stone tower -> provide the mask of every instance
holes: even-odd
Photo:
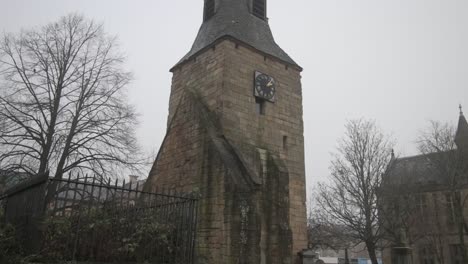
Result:
[[[266,0],[205,0],[203,22],[192,48],[171,70],[173,75],[166,135],[145,185],[146,191],[158,188],[173,188],[198,194],[200,198],[198,213],[199,218],[196,254],[198,263],[217,264],[221,263],[286,264],[298,262],[297,253],[307,246],[303,121],[301,79],[301,68],[275,43],[267,19]]]

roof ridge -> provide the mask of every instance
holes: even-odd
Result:
[[[437,152],[433,152],[435,153],[420,154],[409,156],[398,158],[395,159],[396,161],[401,160],[399,161],[403,160],[406,160],[418,158],[423,158],[421,157],[427,156],[433,154],[437,154]]]
[[[427,153],[423,154],[420,154],[409,156],[404,157],[400,158],[396,158],[395,161],[399,161],[408,160],[419,158],[428,157],[432,155],[439,155],[445,153],[451,152],[455,150],[447,150],[449,151],[435,152]]]

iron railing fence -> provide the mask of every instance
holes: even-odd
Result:
[[[167,190],[160,190],[156,192],[144,192],[140,183],[113,181],[102,181],[95,177],[74,177],[70,176],[66,179],[59,179],[40,177],[9,190],[0,200],[4,207],[4,219],[15,226],[19,238],[23,241],[27,251],[33,252],[45,260],[110,262],[159,263],[166,264],[193,263],[197,220],[197,199]]]

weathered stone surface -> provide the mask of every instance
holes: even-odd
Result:
[[[144,188],[177,188],[182,191],[198,193],[200,197],[197,251],[198,263],[279,263],[298,263],[297,252],[307,247],[306,230],[304,147],[302,112],[302,99],[299,69],[288,67],[280,61],[267,58],[254,50],[234,41],[226,39],[200,54],[194,59],[179,66],[174,72],[169,108],[168,131]],[[277,82],[277,103],[267,103],[265,115],[257,115],[255,108],[255,99],[253,95],[253,80],[255,70],[271,75]]]

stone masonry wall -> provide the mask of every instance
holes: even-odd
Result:
[[[231,41],[224,41],[216,48],[223,51],[225,63],[223,97],[223,112],[222,125],[228,140],[238,147],[249,157],[255,157],[253,153],[248,153],[252,146],[264,149],[284,160],[289,173],[289,180],[290,226],[292,230],[293,240],[292,255],[307,247],[306,226],[306,206],[304,152],[303,124],[301,76],[299,71],[293,68],[288,68],[282,63],[258,53],[249,48],[239,45]],[[272,76],[277,81],[276,103],[266,103],[266,115],[256,115],[253,87],[254,74],[256,70]],[[285,146],[283,146],[283,137],[287,137]]]
[[[173,74],[171,92],[169,104],[169,111],[168,124],[172,118],[179,103],[180,98],[184,90],[195,90],[202,97],[210,110],[219,113],[221,110],[221,101],[223,81],[224,65],[224,52],[215,49],[209,49],[195,58],[174,70]]]
[[[200,198],[197,254],[200,258],[198,263],[268,263],[289,264],[292,256],[298,261],[296,254],[307,246],[306,228],[304,150],[300,72],[273,59],[267,58],[251,49],[226,39],[174,70],[173,81],[169,106],[168,132],[150,174],[145,188],[177,188],[182,191],[197,192]],[[265,117],[255,113],[255,99],[253,95],[253,82],[255,70],[271,75],[277,82],[277,100],[275,104],[267,103]]]
[[[224,235],[230,232],[228,219],[225,219],[225,181],[227,170],[212,142],[206,125],[200,117],[205,115],[192,97],[185,94],[180,97],[180,104],[168,130],[169,132],[166,137],[151,171],[145,189],[153,191],[163,188],[189,193],[191,192],[199,198],[196,253],[199,264],[229,263],[230,254],[227,247],[228,237]]]

